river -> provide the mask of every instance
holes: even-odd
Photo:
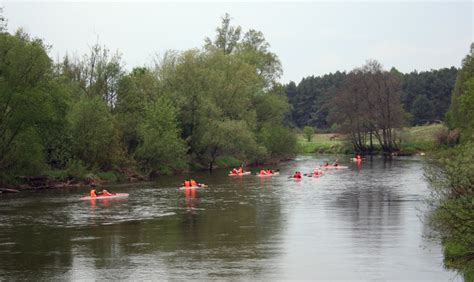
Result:
[[[221,280],[292,280],[296,279],[319,280],[421,280],[434,281],[463,280],[458,275],[443,268],[440,243],[430,238],[430,229],[425,222],[426,206],[429,190],[423,178],[423,161],[413,158],[407,158],[385,161],[380,158],[363,162],[361,166],[344,162],[349,168],[329,171],[321,178],[304,178],[301,182],[287,178],[295,170],[307,172],[330,156],[300,156],[295,160],[273,167],[281,170],[281,175],[267,178],[252,176],[229,178],[224,170],[216,170],[213,174],[205,173],[192,174],[194,178],[209,185],[206,189],[194,191],[180,191],[176,187],[181,180],[179,176],[163,177],[157,182],[112,186],[111,191],[130,193],[129,198],[90,201],[78,200],[89,191],[85,188],[30,192],[0,196],[0,280],[143,280],[147,279],[162,280],[214,279]]]

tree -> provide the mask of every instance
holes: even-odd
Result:
[[[63,74],[73,82],[81,89],[83,94],[92,97],[101,97],[111,109],[114,107],[116,103],[119,83],[124,73],[121,59],[121,55],[117,52],[113,53],[106,47],[102,46],[97,43],[90,48],[89,54],[84,55],[81,61],[76,58],[71,62],[68,56],[65,56],[62,66],[63,70]]]
[[[97,167],[101,169],[109,169],[119,162],[122,155],[118,140],[119,136],[115,126],[115,121],[104,100],[100,97],[92,97],[94,98],[83,97],[78,103],[74,104],[70,113],[69,117],[71,125],[72,146],[75,159],[82,161],[90,168]]]
[[[126,148],[129,155],[133,155],[141,140],[138,132],[140,124],[144,123],[145,115],[145,109],[147,105],[154,102],[158,95],[158,80],[154,72],[145,68],[134,68],[131,73],[123,77],[119,84],[117,92],[117,102],[113,112],[117,119],[120,128],[122,132],[122,141]]]
[[[223,121],[211,121],[201,140],[201,156],[208,162],[210,171],[212,171],[214,164],[218,156],[233,156],[241,160],[244,160],[256,155],[259,149],[255,140],[255,136],[247,124],[247,123],[241,120],[225,120]]]
[[[313,127],[305,126],[303,129],[304,136],[305,136],[308,142],[310,142],[314,134],[314,129]]]
[[[423,95],[421,95],[416,97],[412,105],[412,107],[410,111],[412,114],[414,118],[414,124],[423,124],[433,120],[433,116],[434,106],[432,101],[427,98]]]
[[[392,73],[383,70],[380,64],[376,61],[368,61],[366,65],[351,72],[332,100],[332,120],[341,126],[342,130],[349,135],[355,151],[364,153],[373,151],[373,136],[377,140],[384,152],[388,154],[398,149],[399,143],[395,129],[403,126],[405,113],[402,107],[400,96],[401,91],[400,82],[397,76]]]
[[[237,45],[241,37],[241,26],[234,27],[229,24],[231,20],[230,16],[227,12],[224,17],[221,18],[221,26],[216,28],[216,36],[213,42],[208,36],[205,40],[206,48],[216,48],[222,51],[224,55],[228,55],[232,53]]]
[[[464,59],[462,63],[462,67],[458,74],[453,92],[451,105],[449,113],[449,123],[452,128],[459,128],[464,138],[470,139],[474,138],[474,110],[474,52],[474,43],[472,43],[470,53]]]
[[[4,12],[4,8],[2,7],[0,7],[0,33],[6,32],[7,30],[7,20],[5,16],[3,14]]]
[[[186,146],[184,141],[179,137],[180,133],[179,129],[177,125],[176,116],[174,107],[167,97],[160,97],[146,105],[145,110],[145,117],[143,122],[139,128],[139,133],[142,143],[138,146],[136,154],[138,159],[143,162],[143,167],[150,173],[160,172],[167,173],[177,169],[181,169],[186,167]]]
[[[48,123],[59,108],[54,104],[56,92],[50,91],[51,71],[51,61],[46,52],[47,48],[41,40],[32,38],[20,29],[14,36],[7,33],[0,33],[0,169],[4,174],[10,171],[25,172],[38,172],[44,159],[43,149],[44,145],[41,141],[40,134],[44,124]]]

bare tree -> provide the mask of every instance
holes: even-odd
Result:
[[[332,101],[332,109],[331,118],[340,125],[344,133],[348,134],[355,150],[359,152],[370,153],[374,151],[373,137],[376,139],[384,153],[389,154],[399,149],[400,143],[396,134],[396,129],[403,125],[405,114],[401,102],[401,85],[399,79],[391,73],[384,70],[379,62],[370,59],[363,67],[352,70],[343,84],[337,91]]]

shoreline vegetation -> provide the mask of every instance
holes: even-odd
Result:
[[[437,123],[436,124],[424,125],[409,127],[399,130],[399,135],[401,139],[400,145],[400,149],[391,155],[395,156],[425,155],[427,153],[431,153],[438,149],[437,140],[437,136],[442,131],[447,129],[445,125]],[[353,154],[354,150],[346,136],[338,133],[326,133],[312,134],[309,142],[307,136],[303,133],[298,133],[297,136],[298,143],[297,147],[298,153],[305,154],[315,153],[334,154]],[[376,149],[371,154],[383,154],[383,152],[379,145],[375,144]]]

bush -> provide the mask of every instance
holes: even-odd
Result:
[[[305,126],[303,130],[303,132],[308,142],[310,142],[312,138],[315,133],[315,132],[313,127]]]

